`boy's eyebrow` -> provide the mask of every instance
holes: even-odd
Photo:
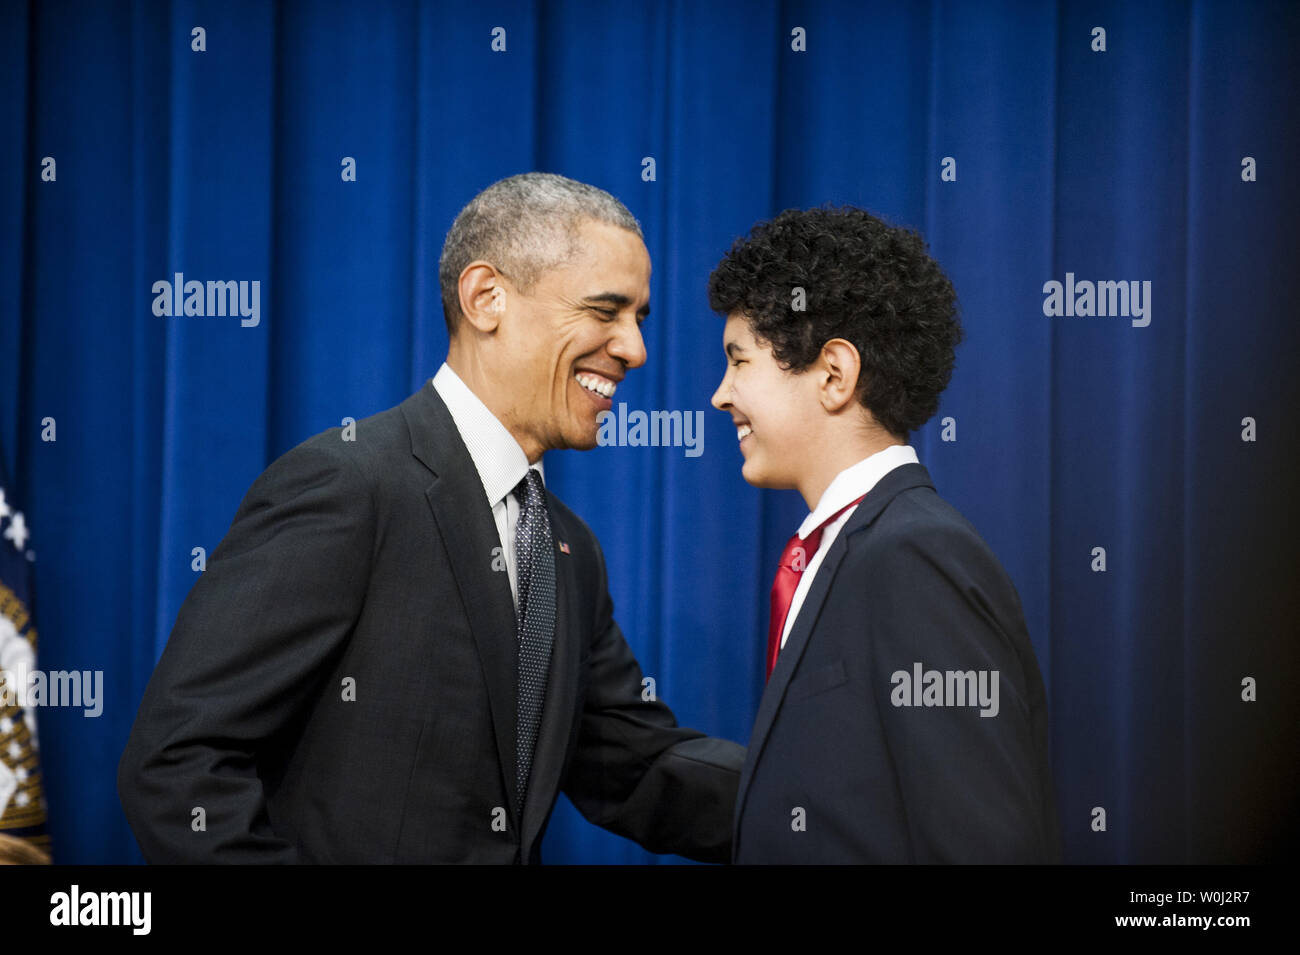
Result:
[[[728,342],[725,347],[725,352],[729,357],[733,357],[744,352],[743,346],[736,342]]]
[[[583,297],[584,304],[598,302],[614,305],[620,308],[624,308],[631,304],[632,298],[617,292],[603,292]],[[645,318],[650,314],[650,307],[648,303],[636,312],[638,317]]]

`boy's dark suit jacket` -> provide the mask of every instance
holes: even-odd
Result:
[[[923,465],[907,463],[886,474],[858,506],[826,553],[760,702],[738,793],[734,858],[739,863],[1059,862],[1059,832],[1048,762],[1048,726],[1043,685],[1014,587],[989,548],[961,515],[938,496]],[[1000,712],[983,718],[977,707],[894,707],[892,673],[911,671],[918,660],[926,670],[998,670]]]
[[[355,441],[344,442],[337,428],[315,436],[277,460],[251,486],[227,534],[185,602],[145,694],[118,772],[119,795],[145,856],[151,862],[534,862],[558,791],[563,789],[588,819],[656,851],[726,862],[743,747],[678,726],[664,703],[642,700],[642,672],[613,618],[603,558],[591,530],[553,495],[547,496],[556,549],[558,612],[549,681],[522,820],[515,804],[516,618],[497,531],[477,471],[448,410],[430,383],[399,406],[357,423]]]

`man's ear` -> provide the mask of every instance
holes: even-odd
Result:
[[[860,355],[853,344],[842,338],[828,340],[823,346],[817,364],[819,398],[824,409],[829,413],[837,413],[857,400],[856,394],[861,366]]]
[[[459,304],[465,320],[480,332],[487,334],[495,332],[504,315],[506,298],[508,294],[504,277],[491,264],[481,260],[476,260],[465,267],[460,275],[458,283]]]

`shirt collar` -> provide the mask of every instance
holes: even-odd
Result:
[[[888,472],[906,463],[919,463],[915,450],[909,445],[891,445],[844,469],[834,478],[821,497],[816,507],[801,524],[798,534],[801,539],[806,539],[821,523],[856,499],[867,494]]]
[[[445,403],[476,467],[490,506],[495,507],[524,479],[530,466],[523,449],[502,423],[450,367],[444,362],[430,383]],[[545,481],[543,462],[539,459],[535,467]]]

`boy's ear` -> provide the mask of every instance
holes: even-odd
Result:
[[[825,412],[835,414],[857,400],[856,395],[861,365],[860,355],[853,344],[842,338],[828,340],[823,346],[818,361],[818,374],[819,397]]]

